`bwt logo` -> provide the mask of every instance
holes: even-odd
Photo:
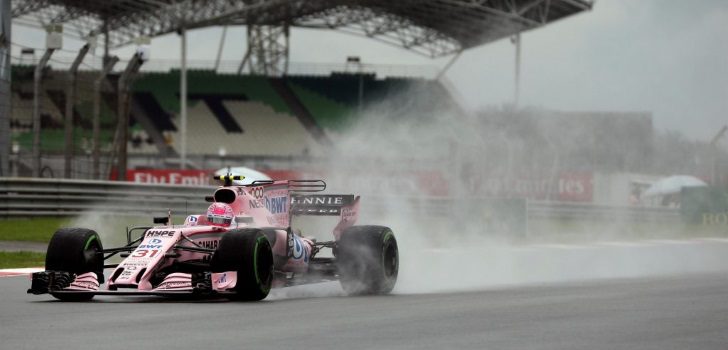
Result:
[[[265,198],[265,206],[272,214],[276,214],[285,213],[287,210],[287,201],[288,197],[286,196],[281,197]]]

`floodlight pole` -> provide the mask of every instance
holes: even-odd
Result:
[[[49,47],[44,53],[41,59],[36,66],[34,73],[34,88],[33,111],[33,139],[32,152],[34,164],[32,171],[33,177],[37,177],[40,175],[41,163],[40,140],[41,125],[40,106],[41,83],[43,70],[49,60],[55,49]]]
[[[514,94],[514,109],[518,110],[520,95],[520,83],[521,49],[521,34],[520,32],[515,35],[516,54],[515,57],[515,71]]]
[[[118,144],[118,180],[122,181],[126,181],[127,159],[127,153],[129,114],[128,102],[130,98],[129,90],[133,76],[139,69],[143,62],[141,53],[136,53],[129,62],[123,74],[119,77],[118,86],[118,116],[117,135],[119,136],[117,140]]]
[[[74,143],[73,136],[73,110],[74,110],[76,79],[79,65],[82,61],[89,50],[90,46],[91,45],[87,44],[82,47],[70,68],[68,72],[68,79],[66,89],[65,122],[64,134],[65,138],[64,174],[64,178],[70,179],[72,176],[72,164]]]
[[[109,59],[110,59],[109,52],[110,41],[108,23],[108,18],[103,16],[102,32],[104,36],[104,55],[102,59],[102,64],[105,65],[107,64]]]
[[[113,56],[104,60],[106,61],[102,71],[94,82],[94,99],[93,110],[92,133],[92,165],[93,179],[100,179],[100,167],[99,163],[100,159],[100,106],[101,90],[108,74],[110,73],[114,66],[119,60],[117,56]]]
[[[10,1],[0,1],[0,176],[8,176],[10,171],[10,152],[11,148],[10,135],[10,115],[12,111],[11,86],[11,39],[12,35],[11,30],[11,6]]]
[[[181,43],[181,61],[180,84],[180,119],[181,117],[180,126],[180,163],[180,169],[186,169],[187,157],[187,54],[186,31],[184,26],[180,27]]]

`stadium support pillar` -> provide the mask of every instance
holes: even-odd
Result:
[[[102,71],[94,82],[94,90],[92,130],[92,163],[93,179],[100,179],[100,167],[99,163],[100,159],[100,108],[101,90],[105,85],[106,78],[118,61],[118,57],[114,56],[104,60],[106,61]]]
[[[91,45],[87,44],[82,47],[70,68],[68,72],[68,80],[66,88],[65,122],[64,129],[65,143],[64,166],[64,178],[70,179],[72,176],[72,162],[74,150],[73,133],[73,114],[75,102],[75,97],[76,79],[78,68],[88,51]]]
[[[224,46],[228,26],[224,26],[223,29],[219,46],[215,63],[214,69],[217,73],[221,59],[221,57]]]
[[[33,140],[32,149],[33,161],[34,163],[32,173],[33,177],[39,177],[41,170],[41,159],[40,140],[41,126],[40,95],[42,92],[41,85],[43,70],[49,60],[55,49],[50,48],[45,51],[35,68],[34,75],[34,85],[33,108]]]
[[[288,71],[289,49],[289,26],[286,22],[280,25],[248,25],[247,43],[248,47],[245,56],[238,69],[238,74],[242,73],[245,66],[249,67],[250,74],[269,76],[285,76]]]
[[[440,80],[445,74],[459,58],[461,55],[463,51],[459,50],[438,73],[435,79],[436,81],[440,81]]]
[[[184,27],[180,27],[181,43],[181,61],[180,84],[180,108],[181,128],[180,132],[181,136],[180,145],[180,169],[186,169],[187,165],[187,48],[186,31]]]
[[[127,161],[127,152],[129,121],[129,106],[130,98],[129,89],[134,76],[137,73],[143,62],[141,54],[137,52],[129,62],[125,70],[119,78],[117,90],[118,92],[118,118],[116,143],[118,152],[118,165],[117,169],[118,175],[118,180],[122,181],[126,181]]]

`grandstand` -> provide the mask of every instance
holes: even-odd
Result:
[[[405,91],[416,89],[423,98],[406,105],[408,114],[426,115],[436,110],[432,101],[448,101],[451,105],[455,104],[444,87],[435,81],[421,79],[395,78],[378,79],[372,74],[363,75],[336,73],[329,76],[291,76],[284,78],[270,78],[257,76],[220,74],[210,71],[189,71],[190,88],[188,94],[190,104],[188,126],[190,132],[189,147],[193,156],[216,156],[222,151],[229,156],[322,156],[331,145],[331,140],[353,123],[360,108],[368,109]],[[132,87],[131,136],[129,143],[129,154],[163,155],[168,145],[175,154],[179,149],[179,71],[142,73]],[[44,107],[42,120],[43,150],[46,154],[61,153],[64,139],[62,129],[65,98],[60,89],[64,81],[61,74],[49,73],[41,103]],[[27,77],[18,73],[15,78],[12,126],[13,141],[24,151],[31,148],[32,96],[23,92],[32,83]],[[91,107],[88,102],[75,106],[76,124],[75,143],[83,152],[90,136]],[[115,126],[112,117],[114,98],[106,98],[102,105],[103,142],[109,150]],[[161,135],[157,139],[149,135]],[[361,79],[361,101],[359,89]]]
[[[377,40],[430,57],[459,56],[464,50],[528,31],[592,8],[591,0],[522,0],[500,1],[467,0],[383,1],[379,0],[271,1],[162,1],[128,0],[105,2],[15,0],[10,11],[3,11],[3,21],[32,26],[54,25],[49,35],[59,36],[60,24],[72,29],[62,34],[89,41],[89,46],[103,38],[104,58],[88,61],[82,48],[71,67],[82,67],[81,71],[60,69],[55,58],[52,69],[44,66],[55,51],[50,45],[36,65],[14,67],[12,85],[0,84],[0,106],[12,105],[12,113],[3,113],[0,122],[0,135],[12,130],[12,147],[4,147],[0,156],[0,169],[5,173],[10,158],[17,174],[38,173],[42,167],[63,168],[66,178],[91,178],[89,159],[93,152],[94,169],[97,163],[91,140],[94,109],[99,106],[101,125],[100,145],[106,174],[117,165],[123,177],[127,166],[164,167],[206,167],[210,158],[262,159],[305,158],[325,155],[336,146],[338,135],[360,119],[364,110],[375,110],[390,101],[391,117],[413,114],[425,119],[443,109],[458,110],[456,104],[440,81],[395,76],[379,77],[361,68],[355,74],[335,70],[316,75],[290,75],[288,59],[289,27],[332,29]],[[143,53],[131,57],[126,68],[109,66],[110,74],[100,72],[111,60],[109,49],[143,41],[148,37],[177,32],[186,43],[186,31],[204,26],[248,26],[247,49],[236,71],[229,74],[215,68],[187,70],[186,54],[182,54],[182,64],[177,70],[149,71],[137,75]],[[0,52],[9,55],[10,31],[3,28]],[[419,99],[402,99],[402,92],[416,91]],[[98,104],[93,83],[103,81]],[[65,143],[71,137],[75,146],[71,147]],[[196,158],[188,165],[187,154]]]
[[[65,79],[62,74],[49,74],[46,80],[46,87],[40,95],[41,113],[42,151],[47,154],[57,154],[63,151],[65,137],[63,130],[63,123],[66,100],[64,92]],[[18,152],[30,149],[32,144],[33,102],[32,77],[32,67],[26,66],[13,66],[12,77],[14,83],[12,89],[12,115],[10,122],[12,141]],[[76,152],[83,154],[90,151],[92,105],[91,100],[91,90],[86,86],[78,89],[80,100],[74,107],[74,135]],[[115,124],[115,116],[107,103],[101,105],[101,111],[102,141],[107,144],[107,150],[112,140]],[[90,80],[90,72],[81,75],[81,81]],[[113,101],[113,95],[106,94],[105,101]]]

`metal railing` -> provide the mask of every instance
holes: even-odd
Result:
[[[193,187],[177,185],[157,185],[123,182],[22,178],[0,178],[0,217],[27,216],[75,216],[90,211],[120,215],[164,215],[170,210],[176,213],[203,213],[208,204],[203,197],[211,194],[215,187]]]
[[[586,203],[554,202],[548,201],[529,201],[527,208],[529,219],[578,219],[601,220],[628,221],[655,222],[661,221],[676,222],[681,219],[679,209],[674,208],[636,206],[611,206]]]
[[[0,181],[0,217],[27,216],[76,216],[88,211],[105,212],[122,215],[165,215],[169,209],[176,213],[203,213],[208,204],[203,197],[213,194],[215,186],[195,186],[104,181],[2,177]],[[575,219],[653,222],[659,221],[676,222],[680,220],[679,209],[629,206],[609,206],[592,204],[540,201],[527,201],[525,213],[529,219]],[[437,197],[429,198],[412,198],[373,196],[367,196],[366,201],[380,204],[362,209],[368,212],[383,210],[392,211],[403,210],[418,214],[437,215],[446,215],[456,209],[459,199]],[[483,201],[498,202],[491,198]],[[473,198],[471,202],[479,199]]]

